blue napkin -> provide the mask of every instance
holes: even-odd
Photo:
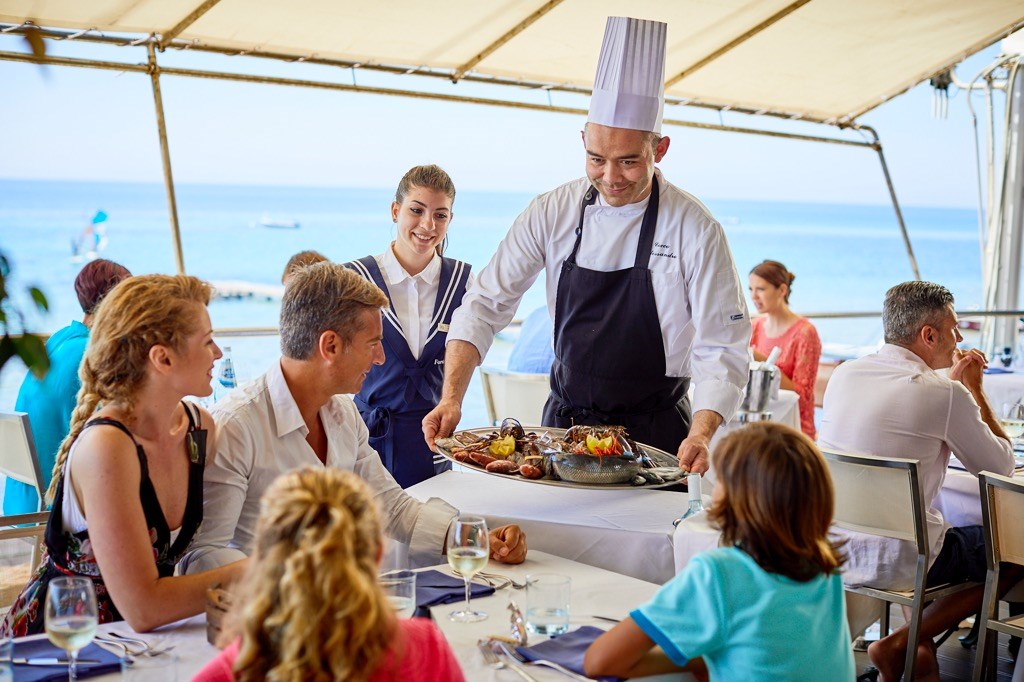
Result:
[[[77,674],[80,679],[120,671],[121,657],[94,644],[89,644],[79,652],[78,659],[96,660],[100,663],[78,663]],[[46,637],[23,641],[15,640],[13,648],[13,658],[49,658],[68,659],[67,652],[52,644]],[[47,666],[27,665],[13,665],[15,682],[59,681],[68,679],[68,665]]]
[[[447,575],[435,570],[428,570],[416,573],[416,593],[417,607],[427,607],[464,601],[465,597],[464,579]],[[477,583],[471,583],[470,591],[473,598],[488,596],[495,592],[495,588]]]
[[[591,626],[583,626],[578,629],[554,637],[530,647],[518,647],[517,651],[526,659],[532,661],[542,659],[557,663],[579,674],[584,675],[584,656],[587,649],[600,635],[604,634],[604,630]],[[622,678],[612,677],[601,677],[596,679],[608,682],[616,682]]]
[[[999,367],[991,366],[984,369],[983,372],[985,374],[1001,374],[1014,373],[1014,370]]]

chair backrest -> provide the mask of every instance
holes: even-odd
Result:
[[[0,516],[0,613],[4,613],[21,593],[38,566],[42,551],[42,543],[49,512],[34,512],[34,513],[5,516]]]
[[[917,544],[918,554],[928,554],[925,514],[918,476],[918,464],[916,460],[858,455],[822,450],[832,476],[835,492],[835,525],[847,530],[908,541]]]
[[[45,490],[36,447],[27,414],[20,412],[0,412],[0,473],[6,476],[35,487],[40,498]]]
[[[497,424],[506,417],[512,417],[518,420],[524,425],[540,425],[544,406],[550,392],[550,384],[549,375],[545,374],[523,373],[481,368],[481,374],[487,411],[492,424]]]
[[[983,522],[989,540],[987,549],[990,569],[998,562],[1010,562],[1024,566],[1024,533],[1020,532],[1019,524],[1024,515],[1024,483],[1007,477],[983,471],[979,476],[982,499]]]

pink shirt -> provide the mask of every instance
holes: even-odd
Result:
[[[402,636],[403,658],[396,663],[392,651],[386,654],[382,665],[368,678],[368,682],[387,682],[400,679],[404,682],[465,682],[465,677],[449,645],[435,624],[427,619],[413,618],[399,620]],[[241,639],[237,639],[193,677],[193,682],[234,682],[233,666],[239,651]]]
[[[776,365],[793,383],[794,389],[798,396],[801,430],[813,440],[816,435],[814,420],[814,393],[821,350],[821,342],[815,327],[805,318],[801,318],[779,337],[768,337],[764,331],[765,316],[752,319],[752,333],[750,345],[758,351],[767,356],[776,345],[782,349]]]

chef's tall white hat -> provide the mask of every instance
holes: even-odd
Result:
[[[605,126],[655,132],[660,132],[663,118],[664,82],[667,24],[663,22],[623,17],[608,17],[595,78],[588,121]]]

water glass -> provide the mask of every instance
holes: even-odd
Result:
[[[550,573],[529,574],[526,579],[526,626],[531,633],[551,636],[565,633],[569,630],[571,578],[566,575]]]
[[[142,682],[178,682],[178,659],[173,651],[153,656],[127,656],[121,660],[121,679]]]
[[[411,618],[416,608],[416,574],[409,570],[392,570],[381,574],[379,580],[383,588],[388,601],[399,618]]]
[[[77,657],[79,651],[93,640],[98,622],[98,611],[92,579],[81,577],[65,577],[53,579],[48,585],[45,615],[45,630],[50,641],[55,645],[67,651],[70,662],[68,669],[69,680],[77,680]]]

